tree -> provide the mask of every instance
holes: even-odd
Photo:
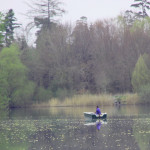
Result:
[[[4,14],[0,12],[0,48],[2,48],[4,44],[4,39],[5,25],[4,18]]]
[[[0,106],[4,106],[4,107],[25,105],[25,104],[29,103],[29,100],[31,100],[34,90],[34,84],[27,79],[27,69],[21,62],[19,57],[19,53],[18,49],[15,45],[11,45],[10,48],[3,48],[1,52],[0,53]]]
[[[134,0],[135,4],[132,4],[131,7],[134,7],[139,9],[139,11],[134,14],[139,18],[144,18],[148,16],[147,10],[149,10],[150,8],[150,2],[147,0]]]
[[[123,14],[119,15],[118,18],[119,23],[123,24],[125,27],[132,27],[133,24],[136,19],[134,14],[132,10],[126,10]]]
[[[5,19],[5,33],[6,31],[5,36],[5,42],[7,47],[9,47],[12,43],[14,39],[14,29],[19,27],[19,24],[16,23],[16,20],[14,12],[11,8],[6,14]]]
[[[90,30],[88,26],[87,19],[87,17],[83,16],[78,20],[76,21],[76,25],[72,33],[72,54],[74,61],[74,66],[75,64],[77,69],[76,72],[74,85],[76,85],[77,90],[95,90],[93,83],[93,75],[91,71],[92,71],[93,63],[92,65],[93,54],[91,46],[91,37]]]
[[[63,3],[58,0],[33,0],[32,3],[32,5],[30,4],[27,5],[29,6],[31,10],[29,10],[27,14],[29,17],[34,19],[34,22],[37,27],[41,27],[41,25],[45,27],[50,28],[51,22],[55,22],[57,20],[56,17],[58,16],[62,16],[63,13],[65,13],[65,11],[61,6]]]
[[[137,92],[140,88],[141,87],[146,85],[150,83],[150,70],[148,68],[142,55],[141,54],[137,62],[132,75],[132,84],[134,91],[135,91]]]
[[[41,31],[37,39],[37,53],[38,51],[40,65],[38,71],[37,69],[38,73],[35,75],[39,75],[40,79],[38,82],[38,85],[43,86],[46,88],[51,87],[49,88],[53,89],[55,85],[55,91],[59,86],[60,88],[69,83],[69,76],[67,76],[68,70],[67,71],[69,64],[70,66],[69,57],[69,53],[67,45],[67,32],[65,28],[61,25],[56,25],[58,26],[53,26],[51,30],[41,30]],[[68,82],[67,80],[68,78]]]

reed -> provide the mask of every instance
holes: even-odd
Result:
[[[116,101],[120,101],[120,104],[124,104],[131,105],[140,104],[139,97],[137,94],[131,93],[127,93],[125,94],[119,94],[115,95],[109,94],[99,94],[95,95],[91,94],[75,95],[75,96],[68,98],[66,98],[63,100],[55,98],[53,98],[47,102],[38,104],[35,104],[32,106],[37,107],[46,107],[55,106],[62,107],[79,106],[98,106],[96,105],[103,106],[108,106],[113,105]]]
[[[126,104],[135,104],[133,105],[137,104],[140,104],[140,100],[138,94],[136,93],[130,94],[132,93],[127,93],[124,95],[125,97]]]
[[[138,94],[134,93],[127,93],[123,94],[118,94],[114,96],[115,102],[120,102],[120,104],[124,104],[131,105],[139,104],[140,103]]]
[[[104,105],[112,105],[113,103],[113,96],[109,94],[92,95],[90,95],[92,94],[85,94],[81,95],[76,95],[70,98],[66,98],[65,100],[61,101],[57,99],[53,99],[49,102],[50,106],[89,106]]]

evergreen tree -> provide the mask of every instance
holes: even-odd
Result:
[[[19,27],[19,24],[16,23],[17,18],[16,20],[14,12],[11,8],[6,14],[5,19],[5,33],[6,31],[5,36],[5,42],[7,47],[9,47],[12,43],[14,39],[14,29]]]
[[[132,84],[134,91],[137,91],[135,92],[139,91],[140,87],[144,86],[145,85],[150,83],[150,70],[148,68],[142,55],[141,54],[137,62],[132,75]],[[145,58],[145,55],[144,56]]]
[[[4,18],[4,14],[0,12],[0,48],[3,47],[4,43],[4,37],[5,27]]]

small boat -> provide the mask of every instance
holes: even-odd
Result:
[[[107,117],[107,113],[103,113],[100,115],[96,114],[93,112],[84,112],[84,116],[89,118],[92,119],[106,119]]]

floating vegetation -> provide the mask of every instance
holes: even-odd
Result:
[[[140,148],[142,150],[147,150],[150,145],[149,141],[150,137],[150,114],[141,115],[132,115],[134,116],[119,114],[121,115],[115,115],[115,117],[108,117],[107,121],[86,122],[86,120],[80,116],[77,119],[76,116],[68,117],[67,118],[64,113],[64,117],[59,115],[54,117],[53,115],[47,116],[31,117],[31,116],[23,118],[19,117],[13,117],[0,120],[0,150],[40,150],[38,149],[46,150],[62,150],[69,149],[94,150],[98,149],[103,150],[108,150],[113,149],[118,150],[122,149],[127,150],[136,150]],[[98,129],[98,125],[100,125]]]

